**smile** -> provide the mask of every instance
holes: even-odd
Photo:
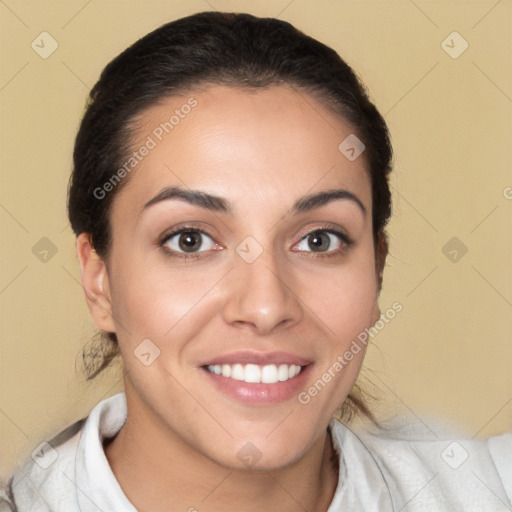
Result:
[[[233,364],[221,364],[209,365],[205,368],[211,373],[239,381],[243,381],[247,383],[254,383],[273,384],[279,382],[285,382],[297,376],[302,370],[301,366],[293,364],[270,364],[261,366],[254,364],[244,364],[237,363]]]

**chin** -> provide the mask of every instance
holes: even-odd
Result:
[[[289,430],[281,433],[275,432],[269,433],[269,429],[265,428],[265,433],[257,434],[253,432],[249,435],[239,434],[230,439],[222,446],[217,445],[222,451],[210,457],[218,463],[233,470],[262,471],[275,471],[291,465],[302,457],[315,442],[313,437],[309,438],[303,428],[295,433]]]

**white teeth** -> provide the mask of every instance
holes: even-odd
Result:
[[[272,384],[278,382],[284,382],[298,375],[301,371],[301,366],[282,364],[278,366],[274,364],[261,366],[253,364],[235,364],[231,365],[227,364],[221,365],[210,365],[206,368],[212,373],[225,377],[249,383],[261,383]]]
[[[244,373],[244,369],[242,365],[240,364],[236,364],[232,366],[231,371],[231,378],[232,378],[236,380],[244,380],[245,376]]]
[[[247,364],[245,367],[245,379],[244,377],[245,382],[252,383],[261,383],[261,371],[259,367],[259,366],[252,364]]]
[[[274,383],[278,382],[278,373],[276,365],[272,364],[273,365],[267,365],[262,368],[261,375],[261,382],[264,383]]]
[[[278,374],[278,380],[281,381],[286,381],[291,376],[289,375],[290,371],[288,365],[284,364],[279,365]]]

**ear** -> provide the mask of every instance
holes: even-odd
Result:
[[[382,230],[378,232],[375,249],[375,269],[377,281],[377,293],[374,306],[372,310],[371,321],[373,326],[379,319],[381,314],[379,304],[378,302],[383,280],[383,272],[388,251],[388,244],[386,234]]]
[[[376,322],[380,319],[381,313],[379,304],[378,300],[378,296],[377,295],[371,312],[370,326],[374,326]]]
[[[112,307],[108,274],[106,264],[102,258],[95,251],[88,233],[82,233],[77,237],[76,244],[77,254],[80,266],[82,285],[90,312],[93,320],[97,326],[104,331],[109,332],[115,332],[116,328],[112,315]]]

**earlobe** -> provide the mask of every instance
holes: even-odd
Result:
[[[381,230],[377,236],[375,251],[375,269],[377,285],[377,292],[375,301],[371,316],[371,325],[373,326],[380,319],[381,313],[379,305],[379,298],[382,286],[383,278],[383,272],[388,251],[388,244],[385,232]]]
[[[81,233],[77,238],[76,243],[76,247],[80,268],[82,285],[90,312],[93,320],[98,327],[104,331],[109,332],[115,332],[116,330],[112,315],[112,308],[109,283],[109,279],[105,262],[97,253],[94,249],[91,240],[90,235],[86,233]]]

